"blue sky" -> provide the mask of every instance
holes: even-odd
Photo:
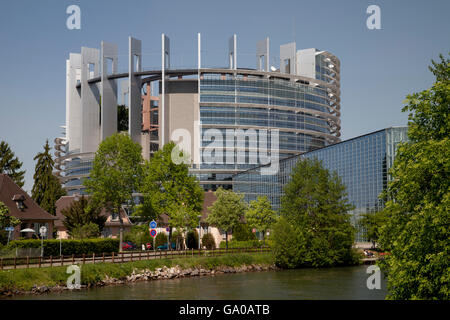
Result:
[[[207,66],[226,66],[228,38],[236,32],[238,43],[238,67],[256,67],[256,42],[270,36],[270,64],[278,64],[279,45],[296,40],[297,49],[314,47],[334,53],[341,61],[342,138],[347,139],[392,125],[407,125],[407,115],[401,112],[402,102],[407,94],[430,87],[434,79],[427,67],[432,59],[437,59],[439,53],[448,53],[450,49],[450,0],[417,1],[398,0],[394,1],[333,0],[221,1],[212,0],[148,1],[74,1],[29,1],[2,1],[0,15],[0,140],[6,140],[27,169],[25,190],[31,191],[35,164],[33,157],[41,150],[47,138],[53,143],[54,138],[61,135],[59,126],[65,123],[65,62],[70,52],[79,52],[82,46],[99,48],[101,40],[116,43],[119,47],[119,69],[125,70],[127,63],[128,35],[143,41],[143,67],[157,67],[160,63],[161,33],[166,33],[171,39],[172,65],[196,66],[197,32],[202,34],[202,60]],[[366,8],[373,3],[381,8],[381,30],[369,30],[366,26]],[[66,8],[73,3],[81,7],[81,30],[68,30]]]

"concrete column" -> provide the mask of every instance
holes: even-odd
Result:
[[[162,34],[161,57],[162,68],[161,89],[161,96],[159,109],[161,122],[159,123],[160,143],[160,149],[162,149],[164,145],[168,140],[166,129],[166,125],[165,102],[165,96],[166,80],[165,71],[166,67],[170,70],[170,39],[164,34]]]
[[[229,49],[228,53],[229,59],[229,65],[230,69],[236,70],[237,68],[237,37],[235,33],[233,36],[229,38]]]
[[[66,63],[66,135],[68,142],[68,151],[70,152],[79,151],[81,147],[81,90],[76,88],[77,82],[81,80],[81,54],[70,53],[69,58]]]
[[[269,68],[269,38],[267,37],[266,39],[258,42],[257,45],[257,69],[261,71],[266,71],[266,72],[270,71]],[[265,58],[265,61],[264,66],[262,63],[262,58]]]
[[[101,41],[101,63],[102,67],[101,78],[101,133],[100,131],[102,141],[107,137],[117,132],[117,85],[116,80],[108,80],[108,73],[113,74],[117,73],[118,62],[117,51],[117,45],[108,43]],[[112,69],[108,71],[108,60],[112,62]]]
[[[100,53],[98,49],[82,47],[81,50],[81,129],[81,152],[94,152],[96,151],[100,141],[100,104],[99,106],[100,93],[97,84],[90,84],[88,80],[99,76],[99,61]]]
[[[283,45],[280,46],[280,73],[296,74],[296,42],[292,42],[287,44]],[[288,64],[285,63],[288,62]]]
[[[129,118],[129,132],[130,136],[134,142],[141,143],[141,104],[141,81],[140,77],[135,75],[136,72],[142,71],[142,52],[141,41],[131,37],[129,37],[129,75],[128,82],[129,92],[128,96]]]

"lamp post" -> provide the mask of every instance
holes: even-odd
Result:
[[[200,246],[201,234],[201,217],[203,216],[199,215],[197,216],[199,219],[199,226],[198,241],[198,248],[200,251],[201,244]]]

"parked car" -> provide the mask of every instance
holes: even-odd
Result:
[[[164,244],[157,247],[158,250],[167,250],[168,248],[168,247],[167,243]],[[172,242],[171,245],[173,251],[174,249],[175,251],[176,247],[175,243]]]
[[[131,242],[127,241],[128,242],[123,242],[122,245],[122,250],[134,250],[136,249],[136,245]]]

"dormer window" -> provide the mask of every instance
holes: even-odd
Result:
[[[24,203],[25,199],[24,195],[20,194],[15,194],[12,199],[12,200],[16,202],[16,204],[17,208],[21,211],[23,211],[26,207]]]

